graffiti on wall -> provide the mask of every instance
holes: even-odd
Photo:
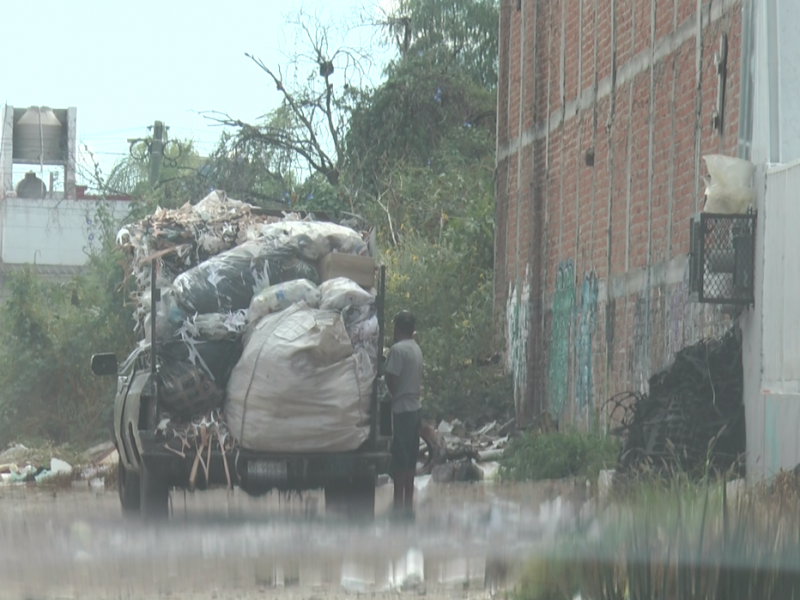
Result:
[[[509,285],[509,291],[507,299],[506,316],[507,362],[506,366],[507,370],[512,376],[515,407],[518,415],[525,396],[527,385],[527,367],[528,341],[530,334],[530,285],[528,279],[528,271],[526,267],[525,279]]]
[[[556,278],[556,286],[553,301],[551,335],[549,353],[548,376],[548,398],[551,415],[555,420],[560,417],[567,402],[569,383],[570,342],[575,300],[575,287],[574,264],[570,259],[559,263]]]
[[[631,353],[629,360],[629,365],[632,384],[637,391],[643,392],[647,391],[647,384],[650,372],[650,338],[648,294],[652,293],[649,289],[639,295],[635,300],[633,319]]]
[[[585,414],[587,422],[591,422],[593,411],[592,338],[596,326],[598,294],[598,281],[595,273],[591,272],[584,276],[581,293],[580,310],[576,324],[577,332],[575,339],[576,372],[575,381],[575,396],[577,417],[581,419]]]

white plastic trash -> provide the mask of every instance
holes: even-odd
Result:
[[[321,295],[318,287],[312,282],[306,279],[301,279],[284,282],[267,288],[254,296],[249,306],[247,319],[251,324],[266,315],[284,310],[294,304],[303,301],[311,308],[319,308]]]
[[[752,180],[755,170],[755,165],[748,160],[716,154],[703,156],[710,178],[707,183],[705,192],[706,198],[704,212],[715,214],[744,214],[753,203],[755,199],[755,191],[751,185]]]
[[[323,282],[320,287],[321,297],[320,309],[325,310],[338,310],[340,311],[352,306],[365,306],[374,302],[374,296],[350,279],[340,277]]]

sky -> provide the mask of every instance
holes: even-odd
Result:
[[[128,138],[147,136],[147,127],[159,119],[169,127],[169,138],[192,138],[201,154],[212,149],[221,131],[202,115],[203,111],[222,111],[249,122],[278,106],[281,97],[266,75],[244,55],[246,51],[262,59],[268,66],[288,65],[286,54],[297,48],[296,30],[285,26],[286,18],[302,10],[330,23],[355,22],[363,15],[372,16],[389,7],[391,0],[306,0],[302,2],[267,0],[115,0],[58,0],[40,0],[26,9],[28,23],[18,16],[4,30],[0,42],[3,57],[14,56],[0,67],[0,102],[19,108],[42,105],[57,108],[77,107],[78,144],[90,147],[105,173],[128,151]],[[367,80],[377,83],[389,52],[379,44],[374,28],[362,27],[350,29],[344,44],[370,49],[374,60]],[[84,150],[79,152],[79,172],[91,164]]]

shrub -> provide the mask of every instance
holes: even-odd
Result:
[[[619,443],[616,438],[596,432],[585,433],[572,430],[563,433],[524,434],[512,440],[501,461],[501,477],[515,481],[553,479],[573,477],[584,477],[594,480],[602,469],[612,468],[615,464],[619,453]]]

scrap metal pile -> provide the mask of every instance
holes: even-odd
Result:
[[[678,352],[672,365],[649,378],[649,394],[628,394],[610,399],[613,410],[622,409],[624,414],[617,432],[623,436],[623,445],[617,467],[617,474],[628,475],[644,472],[669,473],[678,470],[702,476],[707,465],[718,472],[734,471],[740,476],[744,468],[741,459],[745,450],[742,350],[736,331],[732,330],[719,340],[704,340]]]
[[[331,449],[350,449],[366,440],[362,412],[377,371],[378,327],[374,289],[365,289],[348,278],[321,275],[322,262],[332,253],[369,256],[368,234],[335,224],[299,218],[298,214],[286,214],[281,218],[262,216],[253,206],[227,198],[223,192],[213,192],[198,203],[175,210],[161,210],[120,230],[117,240],[129,258],[129,276],[135,280],[134,316],[141,341],[121,369],[149,366],[151,358],[151,268],[155,268],[159,297],[155,312],[155,326],[160,406],[164,409],[156,432],[171,452],[184,456],[188,449],[195,453],[194,475],[201,466],[207,479],[211,447],[228,452],[236,443],[257,450],[269,450],[284,442],[284,431],[269,429],[273,414],[281,412],[284,425],[299,431],[319,429],[322,421],[309,425],[308,407],[294,401],[292,409],[278,408],[301,381],[317,381],[308,399],[329,405],[329,418],[339,417],[339,431],[333,425],[327,430],[332,439],[307,438],[307,443]],[[319,348],[314,366],[302,358],[311,348]],[[269,386],[253,386],[256,377],[274,376]],[[305,364],[305,372],[293,378],[291,369]],[[304,451],[299,447],[282,450]]]

